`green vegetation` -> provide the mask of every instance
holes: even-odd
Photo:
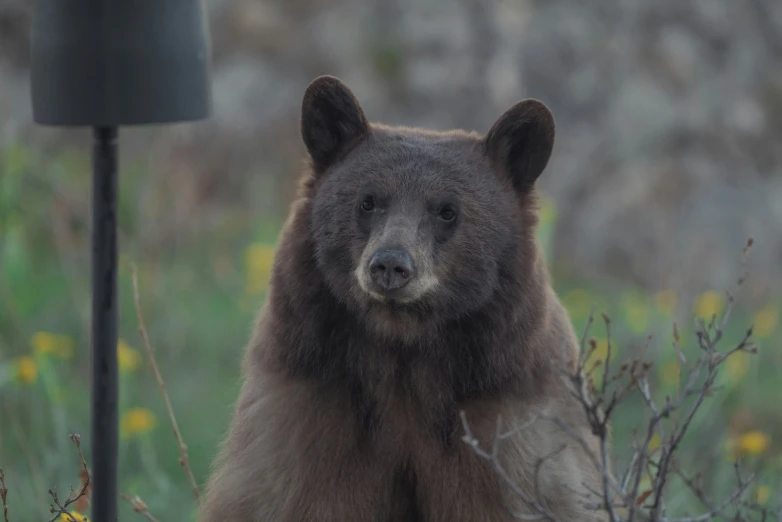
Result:
[[[197,232],[164,248],[145,245],[139,219],[154,204],[163,207],[176,197],[175,187],[152,203],[138,199],[149,178],[142,167],[123,166],[121,189],[120,330],[121,401],[120,490],[132,496],[139,495],[159,521],[192,520],[197,507],[179,461],[179,451],[160,392],[146,359],[133,300],[131,264],[136,264],[145,323],[189,454],[191,467],[198,483],[203,485],[220,439],[227,426],[238,389],[240,361],[266,287],[280,220],[267,217],[248,218],[246,210],[226,208],[219,224],[199,224]],[[79,457],[67,435],[81,433],[86,459],[90,463],[89,444],[89,162],[82,156],[59,156],[44,162],[19,144],[0,149],[0,465],[5,471],[10,522],[50,519],[48,489],[55,486],[62,496],[79,485]],[[782,384],[779,379],[782,299],[754,311],[742,307],[740,294],[736,311],[726,331],[726,343],[738,342],[752,323],[759,355],[736,352],[721,369],[717,389],[695,418],[679,454],[683,469],[703,472],[707,487],[717,498],[734,488],[732,458],[740,454],[749,470],[763,464],[761,477],[751,490],[761,504],[773,507],[775,490],[782,482]],[[662,289],[649,295],[627,286],[607,294],[585,282],[561,279],[554,274],[555,286],[581,332],[593,303],[612,318],[612,360],[634,357],[648,344],[644,357],[654,363],[655,398],[677,391],[679,365],[672,345],[675,310],[708,318],[725,310],[724,289],[703,293],[694,303],[680,302],[675,289]],[[613,415],[614,452],[619,463],[628,455],[635,426],[642,430],[646,420],[640,399],[633,397]],[[703,511],[697,500],[679,485],[671,484],[668,505],[671,512]],[[552,202],[543,201],[541,238],[548,251],[557,217]],[[683,351],[689,354],[697,352],[692,321],[677,325]],[[609,350],[603,327],[597,320],[591,331],[596,340],[595,359],[603,359]],[[120,520],[141,520],[128,503],[121,503]]]

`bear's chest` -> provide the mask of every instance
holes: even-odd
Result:
[[[446,448],[451,446],[458,437],[459,415],[459,406],[449,383],[442,376],[423,367],[408,366],[376,376],[370,380],[354,380],[349,386],[351,402],[358,430],[363,439],[409,448],[425,445],[436,444]]]

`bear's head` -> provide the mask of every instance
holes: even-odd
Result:
[[[555,136],[553,116],[543,103],[530,99],[518,102],[500,117],[485,136],[461,131],[437,132],[369,123],[354,94],[337,78],[323,75],[309,85],[302,100],[301,135],[311,158],[310,197],[310,233],[318,269],[334,298],[374,323],[411,327],[461,318],[485,306],[503,284],[532,275],[518,272],[519,259],[535,255],[535,183],[549,161]]]

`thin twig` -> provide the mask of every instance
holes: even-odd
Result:
[[[536,500],[528,497],[523,490],[521,490],[502,465],[500,461],[496,447],[498,443],[498,436],[493,442],[493,448],[491,452],[487,452],[480,447],[480,443],[474,435],[467,420],[465,412],[461,409],[460,416],[465,434],[462,438],[464,442],[468,444],[478,456],[490,461],[495,470],[503,480],[523,502],[534,509],[538,513],[534,514],[512,513],[513,517],[523,520],[538,520],[543,517],[553,522],[561,522],[559,518]],[[498,419],[497,433],[500,433],[501,425]]]
[[[138,287],[137,274],[135,265],[131,265],[133,287],[136,310],[139,324],[138,328],[147,352],[149,363],[155,375],[157,382],[162,394],[180,451],[180,457],[179,461],[187,476],[198,504],[200,504],[200,495],[198,486],[190,467],[187,452],[187,446],[184,444],[165,385],[164,381],[156,363],[143,318]]]
[[[611,332],[610,328],[611,322],[609,316],[603,312],[602,316],[604,320],[606,331],[606,355],[603,370],[601,390],[601,394],[606,393],[609,376],[610,360],[612,355],[611,350]]]
[[[120,497],[131,505],[134,511],[142,515],[150,522],[159,522],[149,511],[147,505],[137,496],[131,497],[128,495],[121,493]]]
[[[73,516],[68,509],[70,505],[78,501],[87,495],[91,486],[91,475],[88,468],[81,449],[80,438],[80,434],[71,434],[70,437],[76,446],[78,451],[83,473],[84,480],[79,492],[75,494],[72,487],[67,499],[63,502],[61,502],[54,488],[48,490],[54,502],[50,507],[50,511],[53,515],[49,522],[53,522],[58,519],[61,515],[65,515],[74,522],[78,521],[77,517]]]
[[[700,515],[673,519],[667,519],[667,522],[703,522],[713,520],[716,516],[724,511],[732,504],[740,498],[746,490],[750,482],[746,483],[740,484],[739,488],[720,505]]]
[[[580,357],[582,364],[586,357],[585,355],[587,342],[590,328],[594,320],[595,305],[592,303],[586,324],[582,333],[582,336],[579,345]]]
[[[4,522],[9,522],[8,513],[7,500],[7,496],[8,490],[5,483],[4,478],[4,473],[2,468],[0,468],[0,500],[2,503],[4,518]]]
[[[43,505],[46,501],[46,483],[43,477],[40,466],[27,438],[20,428],[20,421],[16,414],[15,410],[12,410],[7,396],[3,401],[3,405],[8,423],[19,445],[21,451],[26,458],[36,490],[37,502]]]
[[[540,475],[543,465],[549,460],[554,458],[561,453],[567,448],[567,444],[562,443],[558,447],[547,454],[539,458],[538,459],[535,465],[534,478],[534,484],[535,494],[538,499],[540,499],[541,503],[544,502],[544,496],[541,490],[540,483]],[[545,506],[547,510],[549,506]]]
[[[713,502],[701,487],[681,473],[675,458],[697,412],[718,388],[715,384],[718,368],[736,351],[755,353],[756,349],[750,342],[752,328],[748,329],[742,339],[727,349],[718,350],[718,344],[724,341],[724,331],[735,306],[735,297],[747,276],[743,273],[738,279],[736,291],[727,293],[728,305],[720,318],[715,315],[707,323],[701,320],[697,324],[697,343],[703,356],[690,362],[681,349],[679,335],[675,323],[673,347],[677,357],[679,375],[675,397],[666,395],[663,401],[654,401],[648,376],[651,363],[636,359],[615,368],[609,363],[612,353],[610,319],[603,313],[608,346],[605,361],[597,361],[594,366],[603,365],[603,376],[596,384],[585,364],[596,349],[596,341],[588,338],[592,314],[580,338],[580,355],[576,370],[569,368],[562,372],[573,386],[570,392],[586,414],[588,426],[600,445],[596,449],[586,441],[587,432],[577,429],[564,419],[546,412],[538,412],[515,428],[503,434],[499,418],[494,441],[490,450],[483,449],[471,431],[464,412],[460,412],[465,434],[463,439],[480,458],[490,461],[498,475],[534,513],[513,515],[523,520],[556,519],[547,506],[537,482],[540,469],[557,451],[540,459],[536,462],[534,491],[519,488],[499,462],[499,444],[502,440],[527,428],[536,422],[550,421],[579,445],[588,460],[601,475],[603,492],[597,484],[582,484],[585,492],[572,491],[573,495],[585,497],[584,507],[592,511],[605,511],[610,522],[704,522],[719,519],[746,522],[748,512],[759,512],[764,522],[769,516],[782,515],[743,498],[753,477],[742,477],[737,464],[735,468],[738,483],[736,489]],[[608,447],[609,441],[609,420],[616,407],[630,392],[637,392],[651,415],[641,434],[634,433],[633,454],[627,470],[616,479],[611,469]],[[685,485],[705,507],[704,513],[673,518],[666,513],[666,486],[671,480],[671,474],[680,476]],[[660,448],[650,448],[653,437],[660,435]],[[625,378],[627,383],[617,383],[618,387],[608,392],[608,385]],[[743,265],[752,242],[751,238],[745,245]],[[650,484],[639,491],[642,479],[648,478]],[[729,513],[734,505],[737,512]],[[667,421],[675,416],[670,426]],[[651,336],[643,350],[648,348]]]

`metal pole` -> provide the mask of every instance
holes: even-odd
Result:
[[[118,517],[117,505],[118,403],[117,336],[118,309],[117,302],[117,204],[118,181],[117,127],[93,127],[93,138],[92,279],[92,437],[91,443],[92,451],[92,522],[116,522]]]

